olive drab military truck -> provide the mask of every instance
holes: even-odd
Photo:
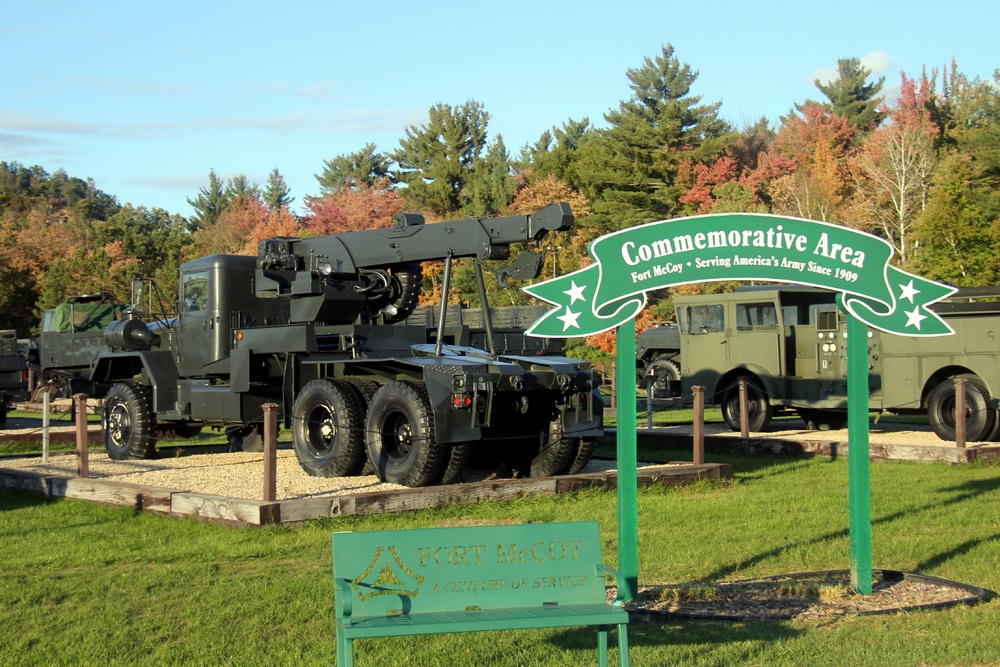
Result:
[[[39,339],[39,362],[42,382],[56,388],[55,396],[67,398],[78,392],[89,393],[89,377],[93,359],[101,352],[107,350],[104,331],[107,326],[123,316],[123,308],[108,291],[93,294],[73,295],[57,307],[44,311]]]
[[[203,425],[241,429],[247,438],[260,437],[264,404],[276,403],[302,468],[314,476],[344,476],[372,469],[382,480],[412,486],[458,482],[466,469],[505,466],[520,475],[545,476],[579,471],[591,458],[596,437],[602,434],[602,407],[598,375],[587,362],[527,349],[521,354],[498,351],[487,305],[482,260],[508,260],[512,243],[539,243],[549,232],[570,230],[574,220],[567,204],[554,204],[532,215],[426,224],[419,214],[400,214],[391,228],[310,238],[263,239],[257,257],[216,255],[188,262],[180,266],[178,316],[151,325],[143,321],[140,297],[126,315],[103,328],[106,349],[93,358],[89,380],[103,402],[104,442],[112,459],[153,457],[157,430],[199,429]],[[474,258],[485,331],[476,347],[468,326],[449,324],[447,302],[454,258]],[[404,323],[416,308],[422,281],[421,261],[444,260],[442,301],[434,325]],[[528,250],[499,270],[500,279],[537,276],[545,255]]]
[[[705,386],[706,403],[720,405],[725,422],[733,430],[740,430],[739,393],[740,377],[746,379],[749,428],[762,431],[777,412],[796,411],[810,428],[824,430],[842,427],[846,422],[847,391],[846,316],[836,307],[836,293],[816,288],[789,286],[745,287],[733,293],[678,297],[673,301],[677,312],[676,344],[659,347],[655,337],[646,338],[646,355],[680,360],[680,379],[665,373],[660,380],[674,395],[689,396],[693,386]],[[955,331],[954,335],[935,337],[909,337],[868,329],[869,400],[871,410],[907,414],[926,414],[935,433],[944,440],[955,440],[955,378],[965,378],[967,439],[971,441],[995,440],[1000,432],[1000,418],[997,411],[1000,394],[1000,288],[967,288],[932,306]]]
[[[7,414],[11,406],[11,402],[25,392],[28,387],[28,359],[15,330],[0,330],[0,430],[6,426]]]

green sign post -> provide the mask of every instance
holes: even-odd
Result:
[[[594,262],[583,269],[524,288],[527,293],[555,306],[527,329],[527,335],[546,337],[586,336],[617,328],[618,357],[619,569],[637,582],[637,522],[635,480],[635,384],[633,374],[635,350],[635,318],[645,306],[647,292],[681,284],[715,281],[752,280],[795,283],[838,291],[838,304],[848,315],[848,383],[851,559],[852,581],[859,592],[871,593],[867,326],[902,335],[935,336],[952,334],[950,326],[928,307],[956,290],[888,265],[893,251],[887,242],[867,233],[826,223],[782,216],[743,213],[699,216],[650,223],[598,237],[587,249]]]

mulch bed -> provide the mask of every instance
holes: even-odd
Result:
[[[835,616],[877,614],[969,604],[989,599],[994,594],[984,589],[939,578],[887,570],[873,570],[873,594],[866,596],[852,592],[849,571],[810,572],[733,581],[641,586],[636,599],[623,605],[631,614],[650,620],[663,620],[680,618],[736,621],[804,619]],[[609,600],[614,598],[613,588],[609,593]]]

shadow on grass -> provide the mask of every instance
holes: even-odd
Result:
[[[957,495],[913,507],[909,507],[872,519],[871,526],[877,526],[888,524],[905,517],[910,518],[915,514],[930,512],[972,500],[980,496],[1000,490],[1000,478],[973,480],[939,490],[938,494],[953,493]],[[777,557],[791,549],[805,547],[850,537],[849,528],[842,528],[798,543],[786,544],[764,551],[731,565],[719,568],[707,576],[706,580],[721,580],[773,558]],[[932,557],[918,564],[916,572],[938,567],[949,560],[965,554],[982,544],[1000,540],[1000,533],[991,536],[967,541]],[[792,467],[784,470],[790,472],[796,468]]]
[[[628,627],[628,639],[630,648],[687,645],[697,645],[714,644],[727,646],[726,661],[730,664],[752,664],[754,655],[759,655],[761,642],[777,642],[786,641],[802,634],[803,630],[798,630],[783,622],[771,622],[767,623],[735,621],[716,622],[676,620],[660,621],[632,621]],[[558,633],[547,640],[553,645],[566,650],[580,650],[592,647],[596,651],[596,631],[592,628],[573,628]],[[609,636],[609,646],[613,655],[617,652],[617,636],[612,632]],[[741,649],[735,648],[742,643],[746,647]]]

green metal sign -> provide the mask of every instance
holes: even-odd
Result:
[[[956,292],[955,288],[921,278],[889,265],[893,248],[885,241],[864,232],[815,221],[765,214],[719,214],[660,221],[597,237],[587,250],[595,262],[578,271],[522,289],[555,307],[532,324],[526,334],[541,337],[579,337],[617,328],[617,369],[634,369],[636,316],[646,305],[646,292],[676,285],[710,281],[755,280],[795,283],[838,291],[838,303],[848,314],[848,382],[850,555],[852,588],[863,595],[872,593],[867,357],[866,324],[886,332],[914,336],[940,336],[954,333],[948,324],[927,306]],[[619,468],[618,502],[619,566],[626,579],[625,599],[634,599],[638,590],[638,529],[636,476],[636,420],[634,370],[628,370],[619,382],[617,444]]]
[[[874,328],[903,335],[936,336],[952,334],[950,326],[926,306],[952,294],[956,289],[913,275],[889,265],[893,248],[885,241],[867,233],[831,224],[783,216],[741,213],[698,216],[656,222],[605,235],[592,242],[588,251],[595,262],[578,271],[524,288],[527,293],[556,306],[533,324],[526,333],[538,337],[581,337],[612,329],[636,316],[646,304],[646,292],[679,284],[733,280],[759,280],[794,283],[825,288],[839,292],[839,301],[844,310]]]

